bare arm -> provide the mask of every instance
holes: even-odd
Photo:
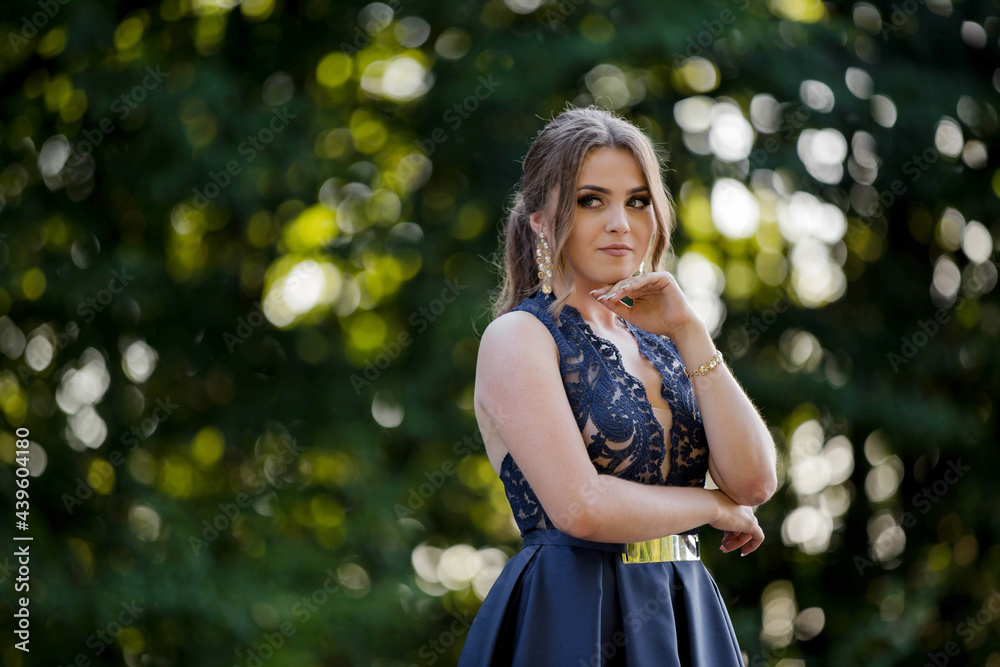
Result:
[[[722,364],[704,375],[690,378],[701,415],[709,448],[709,471],[713,480],[724,493],[741,505],[756,506],[765,502],[777,491],[775,443],[762,418],[726,365]],[[705,324],[699,320],[694,320],[673,338],[687,368],[691,370],[710,360],[716,349]]]
[[[606,542],[633,542],[679,533],[720,519],[729,522],[716,528],[760,532],[751,512],[736,517],[720,492],[703,488],[652,486],[598,473],[590,459],[563,386],[556,345],[546,327],[529,313],[512,312],[498,318],[485,329],[480,346],[476,376],[475,401],[490,421],[488,425],[502,440],[555,527],[575,537]]]
[[[721,509],[717,491],[693,487],[647,485],[605,474],[598,474],[584,490],[580,507],[570,507],[569,511],[579,513],[586,518],[578,527],[578,537],[603,542],[637,542],[680,533],[719,520]]]

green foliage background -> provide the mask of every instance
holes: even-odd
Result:
[[[497,278],[488,265],[529,140],[566,103],[612,105],[670,151],[667,181],[679,204],[674,250],[702,252],[726,273],[718,345],[775,434],[781,461],[779,493],[757,512],[768,539],[749,560],[714,555],[715,531],[702,527],[707,563],[727,599],[742,647],[754,665],[917,665],[944,654],[950,663],[1000,665],[995,599],[1000,571],[995,397],[1000,394],[996,276],[1000,171],[996,156],[1000,21],[997,2],[818,3],[807,0],[681,3],[564,0],[560,3],[394,1],[386,5],[258,0],[235,3],[14,0],[0,7],[0,491],[3,500],[0,662],[6,665],[453,665],[480,598],[465,571],[474,550],[520,546],[502,490],[479,442],[471,401],[478,340]],[[777,170],[789,185],[840,207],[850,227],[834,252],[846,279],[844,293],[828,304],[803,304],[790,273],[764,281],[792,252],[771,218],[751,240],[726,239],[713,226],[707,195],[719,177],[748,183],[757,170]],[[732,164],[690,150],[674,117],[675,104],[696,94],[734,102],[747,117],[758,93],[784,105],[778,131],[756,134],[754,158]],[[874,191],[887,195],[877,216],[862,215],[851,169],[835,184],[808,174],[796,148],[802,131],[870,132],[878,147]],[[840,435],[854,452],[851,474],[834,492],[801,494],[793,486],[793,433],[806,424],[819,445]],[[14,649],[15,534],[31,534],[31,654]],[[836,497],[849,499],[824,548],[810,554],[786,538],[790,513],[803,506],[806,527]],[[30,530],[15,529],[15,434],[30,430]],[[895,108],[895,119],[846,87],[848,68],[864,69]],[[806,80],[823,81],[835,95],[829,112],[803,105],[800,90]],[[939,154],[939,121],[947,116],[966,142],[964,157]],[[431,546],[450,550],[441,567],[452,587],[418,577]],[[988,230],[989,258],[969,259],[961,245],[972,228]],[[900,553],[881,560],[871,542],[901,538]],[[956,460],[969,471],[945,478]]]

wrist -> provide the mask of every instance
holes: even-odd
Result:
[[[693,316],[684,323],[669,333],[669,337],[676,343],[682,342],[694,336],[695,337],[707,332],[707,328],[701,320],[697,316]]]
[[[679,353],[686,368],[691,369],[696,369],[702,364],[708,363],[716,353],[717,349],[706,325],[699,320],[693,320],[680,329],[675,331],[675,335],[671,337]]]
[[[720,493],[723,493],[718,489],[703,489],[708,492],[711,507],[709,524],[717,523],[722,518],[723,508],[721,501]]]

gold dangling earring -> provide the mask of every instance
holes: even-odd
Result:
[[[541,289],[543,293],[548,294],[552,292],[551,282],[552,270],[551,256],[548,244],[544,236],[544,232],[539,232],[539,239],[536,246],[536,261],[539,269],[538,276],[541,281]]]

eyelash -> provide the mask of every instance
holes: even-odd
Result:
[[[591,199],[601,200],[599,196],[591,194],[578,198],[578,204],[585,208],[595,208],[587,205],[585,203]],[[649,197],[637,196],[632,199],[642,202],[643,206],[641,207],[632,207],[638,210],[642,210],[651,205],[651,201]]]

